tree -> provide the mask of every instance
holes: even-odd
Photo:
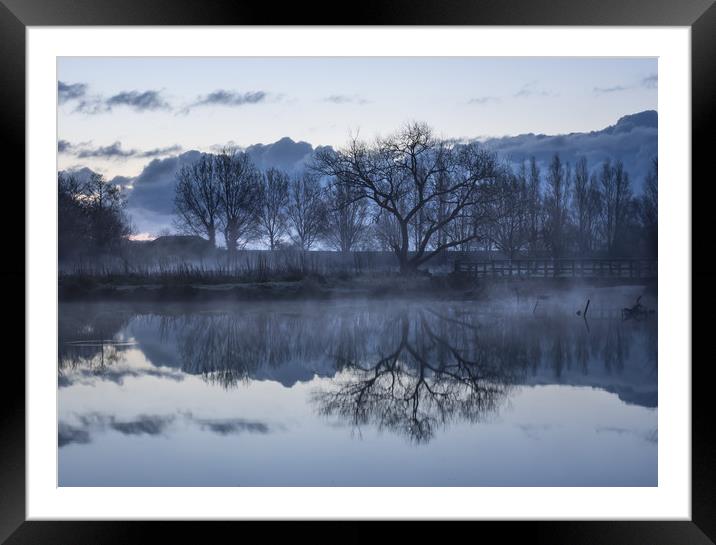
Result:
[[[538,248],[541,224],[542,204],[540,170],[533,155],[530,159],[530,170],[528,186],[527,211],[528,219],[528,246],[530,255],[534,256],[537,252]]]
[[[607,251],[611,256],[616,253],[621,242],[620,238],[624,233],[632,208],[632,195],[628,173],[624,171],[622,161],[617,161],[613,167],[609,161],[605,161],[603,165],[600,179],[602,198],[602,231]]]
[[[558,154],[555,154],[550,163],[547,175],[547,191],[545,201],[545,224],[544,233],[545,241],[550,250],[553,257],[558,258],[564,255],[566,248],[566,232],[569,219],[569,197],[570,175],[569,165],[564,166]]]
[[[100,174],[93,172],[84,187],[81,198],[83,207],[86,212],[89,223],[89,231],[92,244],[95,250],[104,252],[116,250],[121,242],[132,233],[132,227],[125,211],[126,203],[121,194],[119,186],[109,182]]]
[[[282,237],[287,233],[287,209],[289,197],[289,177],[285,172],[271,167],[261,177],[261,195],[258,213],[258,223],[260,232],[270,250],[276,249],[282,243]]]
[[[312,173],[306,172],[299,176],[295,177],[292,181],[289,193],[288,214],[289,225],[293,228],[290,236],[293,241],[301,250],[308,251],[324,232],[326,223],[326,207],[323,196],[323,191],[318,177]]]
[[[641,222],[644,229],[648,254],[654,257],[658,257],[658,161],[655,157],[652,162],[652,166],[645,179],[644,186],[644,191],[640,201],[640,210]]]
[[[327,222],[325,236],[326,241],[329,246],[341,252],[349,252],[365,239],[368,230],[369,220],[368,202],[360,198],[360,194],[352,185],[337,177],[329,187],[327,193]]]
[[[520,251],[524,248],[528,241],[528,189],[524,170],[517,176],[506,168],[503,174],[498,177],[496,192],[497,196],[493,210],[492,222],[493,226],[492,233],[494,244],[500,251],[510,259],[514,259]]]
[[[384,238],[397,257],[402,274],[413,273],[422,265],[443,251],[480,237],[474,228],[460,234],[449,228],[456,222],[464,222],[474,227],[473,213],[487,197],[487,184],[497,175],[496,155],[480,148],[476,143],[457,145],[435,138],[427,125],[413,122],[394,135],[377,139],[372,146],[353,138],[344,150],[323,149],[317,153],[317,170],[323,174],[341,178],[355,190],[358,199],[366,199],[375,205],[377,218],[394,231]],[[411,225],[413,229],[412,255],[410,235]],[[445,235],[441,241],[440,232]]]
[[[87,218],[82,205],[83,197],[83,187],[77,177],[71,174],[58,173],[58,250],[60,261],[85,249],[90,241],[86,239],[88,234]]]
[[[597,221],[600,207],[600,196],[596,175],[589,176],[587,160],[583,157],[578,160],[575,168],[574,185],[574,202],[577,232],[577,242],[580,253],[586,255],[594,251]]]
[[[225,149],[215,159],[215,174],[219,190],[221,224],[223,228],[228,253],[230,257],[234,257],[239,244],[243,245],[252,239],[255,234],[261,193],[260,188],[260,174],[246,153]]]
[[[213,247],[216,243],[216,232],[219,222],[221,207],[221,197],[220,188],[214,170],[214,158],[210,155],[203,155],[192,164],[183,166],[177,174],[174,202],[176,218],[175,223],[178,229],[183,232],[208,238]]]

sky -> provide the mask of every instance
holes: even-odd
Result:
[[[210,151],[227,144],[245,147],[259,143],[270,144],[284,137],[313,144],[341,147],[353,132],[368,139],[393,132],[404,123],[415,120],[428,122],[441,137],[466,139],[495,137],[528,133],[560,134],[598,130],[613,124],[624,115],[657,108],[657,58],[349,57],[242,58],[238,57],[193,58],[61,57],[58,61],[58,170],[87,167],[108,176],[136,177],[151,160],[191,150]]]

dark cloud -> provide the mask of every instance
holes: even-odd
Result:
[[[106,99],[100,95],[90,96],[86,96],[84,92],[76,98],[79,99],[74,111],[90,115],[100,114],[110,112],[116,107],[125,106],[130,108],[137,112],[161,110],[167,110],[172,109],[170,105],[162,96],[160,91],[149,90],[145,91],[122,91]]]
[[[605,94],[623,91],[629,89],[629,87],[618,85],[608,87],[594,87],[593,91],[596,94]]]
[[[69,142],[61,139],[58,143],[58,151],[61,153],[73,153],[79,158],[125,159],[130,157],[145,158],[150,158],[167,155],[181,151],[181,147],[177,145],[143,151],[134,149],[123,149],[121,142],[118,141],[108,146],[90,147],[86,144],[82,145],[74,145]]]
[[[145,217],[152,214],[171,215],[173,211],[173,202],[176,172],[183,166],[190,164],[201,156],[201,152],[193,150],[177,155],[152,159],[132,181],[134,188],[129,192],[128,201],[128,207],[142,210]]]
[[[362,105],[369,103],[369,101],[359,96],[355,95],[347,95],[335,94],[324,98],[323,101],[335,104],[345,104],[352,103]]]
[[[657,88],[658,82],[658,78],[657,74],[652,74],[642,79],[641,83],[644,87],[648,88],[653,89]]]
[[[63,422],[59,422],[58,427],[58,447],[61,448],[70,444],[86,444],[90,442],[90,435],[88,431],[80,427],[72,426]]]
[[[264,423],[255,421],[249,421],[241,419],[195,419],[201,429],[206,430],[222,435],[236,434],[244,432],[267,434],[270,430],[268,425]]]
[[[135,420],[119,421],[111,417],[109,424],[110,428],[125,435],[161,435],[170,423],[174,420],[174,416],[143,415],[139,415]]]
[[[502,100],[498,97],[490,96],[480,97],[472,98],[468,100],[468,104],[475,104],[482,105],[484,104],[500,102]]]
[[[106,104],[109,110],[116,106],[128,106],[132,108],[136,111],[140,111],[164,109],[170,109],[169,105],[161,96],[159,91],[148,90],[143,92],[137,91],[123,91],[107,99]]]
[[[303,169],[307,160],[311,158],[314,150],[311,144],[303,141],[296,142],[289,137],[285,137],[271,144],[256,144],[248,147],[244,150],[251,158],[258,168],[264,170],[273,167],[282,169],[290,172],[294,172]]]
[[[242,92],[223,90],[217,90],[207,95],[198,97],[196,101],[183,110],[184,114],[195,107],[204,106],[217,105],[233,107],[260,103],[265,102],[268,98],[268,93],[264,91],[258,91]]]
[[[73,148],[72,144],[66,140],[59,139],[58,144],[58,152],[61,153],[71,153]]]
[[[135,154],[134,150],[123,150],[119,141],[118,141],[108,146],[101,146],[96,148],[79,150],[76,154],[78,158],[125,158],[133,156]]]
[[[58,102],[61,104],[84,97],[87,87],[87,85],[83,83],[79,83],[69,84],[58,80]]]
[[[563,135],[525,134],[511,137],[493,138],[485,141],[484,145],[498,152],[509,161],[517,163],[527,160],[533,155],[541,166],[544,174],[546,166],[555,153],[559,153],[563,160],[573,165],[579,157],[586,157],[591,168],[596,168],[606,159],[621,160],[631,177],[634,188],[639,193],[645,176],[651,166],[652,158],[657,156],[658,117],[656,111],[647,111],[622,117],[616,124],[601,130],[587,133],[574,133]]]

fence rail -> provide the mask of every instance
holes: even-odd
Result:
[[[619,278],[628,279],[656,279],[658,274],[658,264],[657,260],[639,259],[567,259],[527,259],[476,261],[465,261],[459,260],[455,262],[454,271],[472,278],[499,278],[510,279],[533,278],[572,278],[595,279]]]

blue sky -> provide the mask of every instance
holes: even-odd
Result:
[[[392,57],[198,58],[137,58],[65,57],[58,59],[58,80],[62,82],[58,112],[58,138],[67,151],[58,155],[59,169],[85,166],[111,176],[136,176],[151,159],[193,149],[205,151],[229,142],[239,146],[274,142],[285,136],[317,145],[342,146],[352,130],[367,138],[391,132],[409,120],[427,121],[439,135],[454,138],[480,138],[528,133],[558,134],[597,130],[613,124],[624,115],[657,108],[657,58],[578,58]]]

